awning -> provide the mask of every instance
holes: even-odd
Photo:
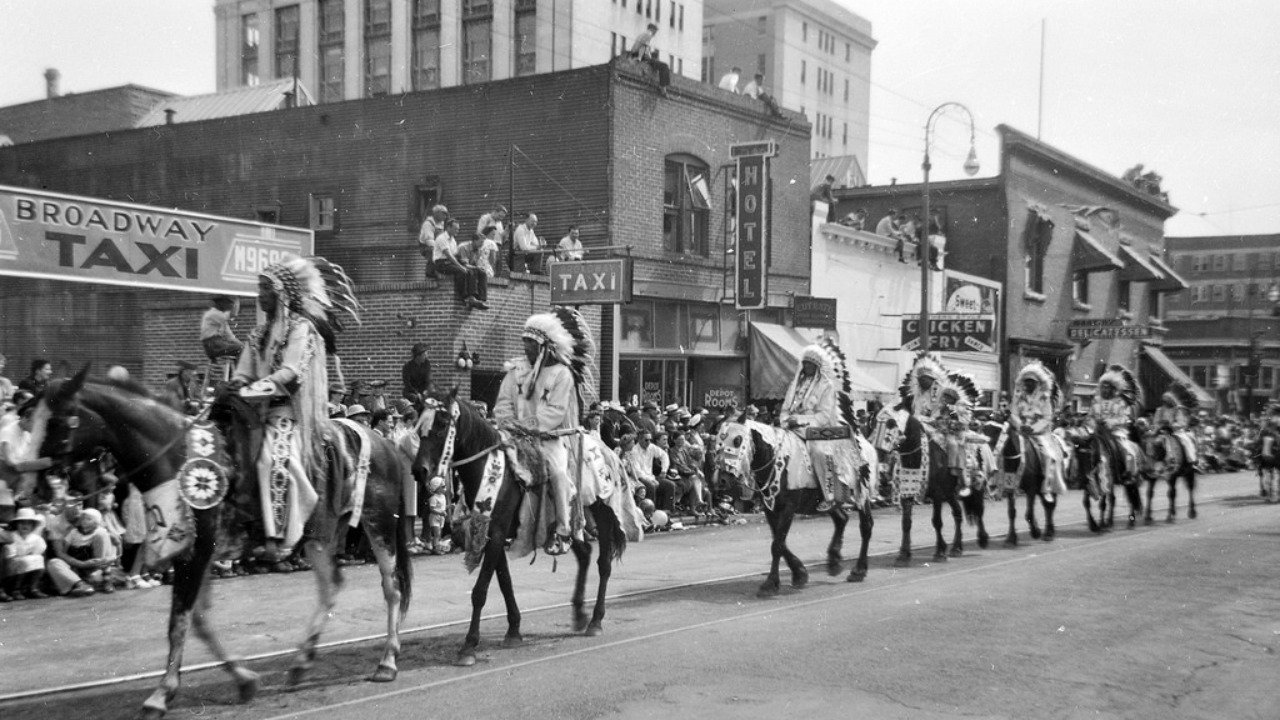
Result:
[[[1147,405],[1153,406],[1159,403],[1159,397],[1172,382],[1178,381],[1190,388],[1200,404],[1211,409],[1216,406],[1216,400],[1214,396],[1196,383],[1185,373],[1158,347],[1145,344],[1142,349],[1140,371],[1140,379],[1147,388]]]
[[[1120,276],[1122,280],[1141,281],[1161,281],[1165,279],[1165,275],[1151,263],[1149,257],[1145,257],[1141,254],[1136,252],[1126,245],[1120,245],[1120,254],[1124,262],[1124,268]]]
[[[750,393],[753,398],[764,399],[782,399],[796,371],[805,347],[810,344],[801,334],[792,328],[770,323],[752,322],[750,338]],[[855,366],[851,364],[848,368],[853,400],[882,400],[893,397],[896,392],[868,375]]]
[[[1189,283],[1179,275],[1162,259],[1155,255],[1150,255],[1148,259],[1166,276],[1164,280],[1153,283],[1152,288],[1158,292],[1178,292],[1189,288]]]
[[[1123,269],[1124,263],[1113,253],[1108,250],[1095,238],[1087,232],[1080,230],[1076,230],[1072,256],[1073,269],[1078,272],[1097,272]]]

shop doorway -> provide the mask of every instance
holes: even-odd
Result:
[[[672,404],[684,405],[688,403],[688,360],[684,359],[621,358],[619,362],[619,394],[625,404],[637,399],[641,402],[653,402],[661,406]]]

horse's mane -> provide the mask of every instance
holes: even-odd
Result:
[[[89,382],[94,384],[115,387],[145,398],[155,399],[154,394],[145,385],[131,378],[120,380],[107,379],[101,380],[90,380]]]

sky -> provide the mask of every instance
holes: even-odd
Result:
[[[975,116],[981,177],[998,171],[997,124],[1009,124],[1115,176],[1138,163],[1164,177],[1164,189],[1179,212],[1165,225],[1168,236],[1280,233],[1280,5],[1276,0],[920,0],[834,0],[871,21],[878,44],[872,56],[869,158],[864,162],[871,183],[919,182],[926,117],[943,102],[962,102]],[[202,94],[215,90],[213,1],[207,0],[0,0],[0,106],[43,98],[45,67],[60,69],[62,92],[80,92],[131,83],[183,94]],[[933,180],[963,178],[961,165],[968,150],[968,126],[961,112],[944,113],[932,134]],[[1042,26],[1044,30],[1043,110],[1040,101]]]

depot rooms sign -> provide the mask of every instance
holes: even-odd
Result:
[[[114,202],[106,200],[0,186],[0,274],[72,281],[247,296],[255,296],[258,272],[287,254],[310,255],[315,251],[312,231],[155,207]]]
[[[767,307],[768,292],[766,267],[768,248],[768,193],[769,157],[776,152],[773,142],[759,142],[731,146],[731,155],[737,159],[737,185],[735,239],[735,304],[738,309],[758,309]]]
[[[995,317],[992,315],[954,314],[931,314],[929,319],[930,351],[963,352],[993,352],[995,348]],[[905,315],[902,321],[902,349],[915,352],[919,349],[920,320],[919,315]]]

